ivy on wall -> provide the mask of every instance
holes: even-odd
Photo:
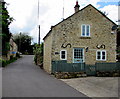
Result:
[[[34,56],[35,54],[34,60],[37,65],[39,64],[43,64],[43,48],[44,44],[42,42],[40,45],[38,44],[35,45],[34,50]]]
[[[11,35],[11,33],[9,31],[9,26],[13,20],[12,16],[11,18],[7,10],[7,8],[6,4],[7,6],[6,2],[0,2],[0,14],[1,18],[0,19],[2,22],[1,21],[2,27],[2,32],[1,30],[0,34],[2,41],[1,39],[2,45],[2,55],[7,55],[8,52],[10,47],[9,43]]]

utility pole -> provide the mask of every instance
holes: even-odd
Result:
[[[39,32],[38,43],[40,46],[40,30],[39,19],[39,0],[38,1],[38,26]]]
[[[64,0],[63,1],[63,21],[64,19],[64,9],[65,11],[64,6]]]
[[[19,40],[19,53],[21,50],[21,33],[20,31]]]
[[[38,43],[40,46],[40,24],[39,27],[39,34]]]
[[[64,0],[63,1],[63,13],[62,18],[64,21]]]

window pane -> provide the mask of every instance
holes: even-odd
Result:
[[[62,55],[61,58],[64,59],[65,59],[65,55]]]
[[[74,58],[82,59],[83,57],[83,49],[74,49]]]
[[[90,36],[90,26],[88,24],[86,27],[86,35],[89,36]]]
[[[105,56],[102,56],[102,60],[105,60]]]
[[[97,59],[100,60],[101,59],[100,56],[97,56]]]
[[[101,52],[97,52],[97,59],[100,60],[101,58]]]
[[[97,52],[97,55],[100,56],[101,54],[101,52]]]
[[[66,51],[61,51],[61,59],[66,59]]]
[[[102,52],[102,59],[105,60],[105,52]]]
[[[74,50],[74,58],[76,58],[77,54]]]
[[[85,25],[83,25],[82,28],[82,36],[85,36]]]
[[[105,52],[101,52],[103,53],[101,54],[105,56]]]
[[[65,54],[65,51],[62,51],[61,54]]]

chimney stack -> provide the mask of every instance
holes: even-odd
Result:
[[[80,4],[79,6],[78,1],[78,0],[76,2],[75,8],[74,6],[75,10],[75,13],[79,11]]]

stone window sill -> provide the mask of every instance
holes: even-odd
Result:
[[[91,37],[80,37],[80,39],[91,39]]]

